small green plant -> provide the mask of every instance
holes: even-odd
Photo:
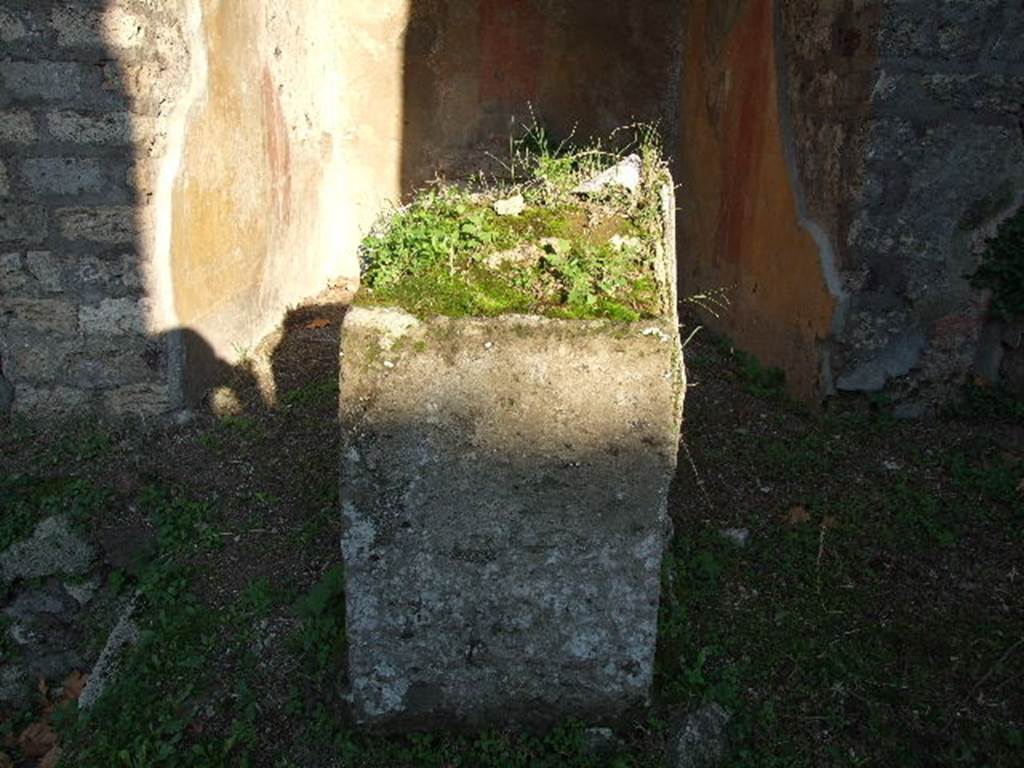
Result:
[[[344,572],[339,565],[326,572],[313,589],[295,604],[295,613],[303,624],[295,639],[295,650],[311,673],[321,675],[330,667],[332,661],[336,661],[345,648],[345,623]]]
[[[986,505],[994,503],[1006,504],[1008,508],[1012,508],[1019,503],[1021,493],[1019,489],[1024,483],[1024,467],[1007,457],[998,455],[969,457],[960,451],[946,456],[946,468],[950,477],[959,487],[972,496],[977,497]],[[1024,520],[1024,513],[1019,516]]]
[[[736,356],[739,363],[739,374],[752,394],[762,397],[774,397],[782,394],[785,386],[785,374],[781,369],[764,366],[755,356],[737,349]]]
[[[0,478],[0,551],[31,534],[36,523],[49,516],[67,514],[74,526],[86,527],[97,514],[105,509],[112,496],[109,491],[83,479],[62,477],[50,478],[19,475]]]
[[[114,435],[110,426],[94,418],[86,418],[70,422],[67,426],[66,430],[56,444],[54,464],[64,459],[83,460],[93,460],[99,458],[110,450],[114,444]]]
[[[141,493],[140,507],[149,517],[157,531],[157,546],[163,554],[177,553],[202,547],[211,548],[221,544],[219,535],[211,528],[212,505],[209,501],[193,499],[183,493],[148,485]]]
[[[890,506],[892,515],[899,528],[911,534],[916,534],[925,541],[947,547],[953,546],[958,538],[952,511],[942,506],[936,496],[916,487],[900,482],[892,488],[887,502]]]
[[[65,713],[61,721],[67,763],[85,768],[105,768],[116,765],[128,768],[223,767],[246,764],[230,734],[224,741],[210,743],[189,737],[189,726],[198,715],[203,678],[209,663],[217,616],[203,609],[191,589],[186,571],[163,563],[148,570],[139,583],[141,636],[139,643],[130,653],[113,687],[87,712],[72,711]]]
[[[337,377],[333,375],[331,378],[312,382],[301,387],[286,392],[281,396],[281,404],[288,408],[307,408],[336,407],[337,403],[339,388]]]
[[[996,237],[989,242],[980,266],[971,278],[974,286],[991,289],[993,293],[992,310],[993,315],[1001,319],[1009,319],[1016,316],[1024,315],[1024,207],[1001,226]]]
[[[208,737],[193,727],[210,710],[211,665],[231,645],[225,638],[238,635],[236,611],[218,612],[208,610],[193,588],[195,574],[191,559],[197,548],[219,544],[219,538],[210,526],[213,503],[190,497],[180,490],[148,486],[140,492],[139,506],[157,529],[156,551],[141,564],[135,583],[135,609],[133,618],[140,630],[138,644],[127,651],[112,687],[86,712],[70,706],[55,719],[65,752],[63,762],[83,768],[122,766],[129,768],[222,768],[251,765],[249,753],[256,738],[256,706],[242,679],[230,701],[216,703],[217,713],[227,723],[224,731]],[[239,610],[256,614],[266,609],[270,598],[269,585],[256,581],[242,594]],[[129,577],[120,571],[110,577],[116,591],[125,593]]]

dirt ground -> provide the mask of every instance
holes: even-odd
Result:
[[[55,510],[70,509],[79,530],[100,548],[101,607],[138,591],[142,640],[125,663],[118,682],[89,714],[77,712],[67,679],[54,679],[32,705],[3,715],[0,766],[42,764],[25,729],[47,732],[66,766],[662,766],[675,718],[714,700],[730,711],[728,766],[1017,766],[1024,762],[1024,406],[992,391],[973,389],[962,404],[931,420],[896,421],[884,401],[839,401],[816,415],[787,399],[778,376],[709,333],[699,333],[685,350],[690,379],[679,472],[670,504],[676,532],[665,567],[656,683],[651,710],[635,722],[615,723],[615,742],[595,752],[583,723],[567,723],[549,733],[425,734],[389,737],[360,734],[347,726],[344,702],[343,576],[339,549],[337,425],[338,333],[349,295],[336,289],[289,313],[280,334],[236,369],[219,402],[220,417],[204,411],[166,421],[77,421],[48,426],[16,420],[0,426],[0,500],[13,537]],[[94,660],[114,612],[98,608],[82,632],[86,661]],[[0,658],[15,659],[19,648],[7,640]]]

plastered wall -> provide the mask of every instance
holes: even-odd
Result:
[[[793,392],[805,399],[815,399],[825,386],[822,348],[831,334],[838,299],[822,262],[822,246],[803,222],[788,162],[780,112],[774,6],[770,0],[694,0],[689,9],[680,102],[679,177],[682,183],[679,221],[681,294],[725,289],[732,304],[715,323],[765,363],[785,369]]]
[[[344,28],[344,4],[325,2],[230,2],[226,0],[203,0],[196,11],[202,18],[192,40],[192,83],[180,114],[178,156],[168,201],[170,224],[163,283],[152,286],[165,297],[168,327],[189,329],[184,346],[184,376],[193,396],[206,384],[212,362],[236,358],[241,350],[250,348],[278,322],[286,306],[320,290],[343,266],[347,215],[340,192],[345,177],[341,141],[345,129],[341,105],[343,62],[337,38]]]
[[[617,128],[639,121],[658,125],[670,143],[674,140],[678,123],[675,102],[680,71],[684,4],[677,0],[652,0],[642,3],[530,0],[412,0],[405,50],[403,181],[406,190],[438,175],[456,177],[487,167],[486,152],[507,160],[510,136],[520,134],[535,116],[556,142],[571,136],[578,142],[608,135]]]

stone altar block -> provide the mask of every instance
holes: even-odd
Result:
[[[646,702],[653,672],[662,556],[670,529],[665,503],[676,464],[685,382],[675,306],[673,232],[668,220],[660,270],[665,297],[663,317],[636,323],[550,319],[530,316],[419,319],[395,309],[355,307],[342,327],[341,381],[343,554],[346,571],[350,696],[357,722],[388,727],[436,725],[482,726],[515,722],[552,722],[564,717],[612,717]]]

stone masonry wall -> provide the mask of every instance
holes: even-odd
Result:
[[[0,361],[0,406],[28,413],[59,413],[96,408],[114,412],[149,413],[169,408],[168,337],[146,333],[151,304],[146,291],[148,260],[152,249],[154,174],[165,151],[165,123],[186,72],[180,8],[173,1],[125,0],[66,3],[41,0],[1,0],[0,5]]]
[[[808,215],[826,232],[843,288],[833,344],[826,350],[833,385],[840,391],[886,391],[903,402],[905,413],[915,413],[952,394],[975,364],[986,313],[986,295],[972,289],[967,278],[976,270],[984,242],[998,222],[1020,203],[1024,183],[1024,6],[1004,0],[788,0],[780,5],[780,36],[785,42],[784,71],[797,174]]]

